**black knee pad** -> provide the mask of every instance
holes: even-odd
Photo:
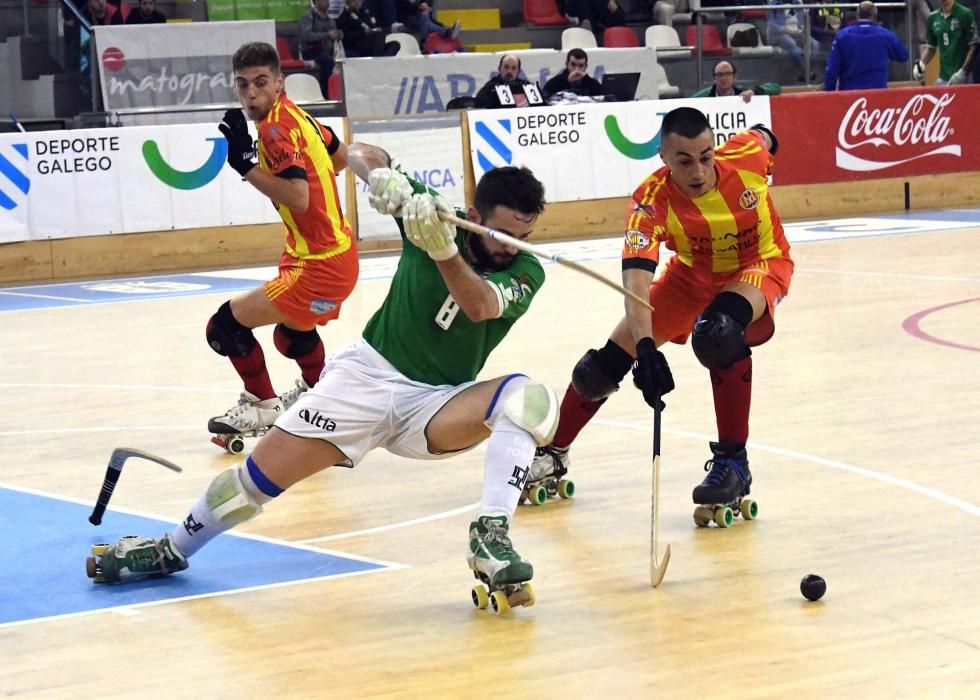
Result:
[[[573,370],[572,384],[581,397],[592,402],[602,400],[618,390],[620,381],[625,377],[633,362],[632,357],[612,341],[608,341],[601,350],[590,349],[578,362]]]
[[[257,344],[252,330],[242,325],[234,318],[230,306],[230,302],[225,302],[211,318],[207,324],[206,336],[209,346],[220,355],[228,357],[246,357]]]
[[[697,358],[703,366],[709,369],[723,369],[750,355],[752,350],[745,344],[744,333],[745,328],[752,320],[752,306],[743,296],[730,292],[722,292],[697,319],[692,334],[692,347]]]
[[[304,331],[293,329],[281,323],[274,328],[274,343],[281,354],[290,359],[298,359],[310,354],[322,343],[319,335],[315,329]]]

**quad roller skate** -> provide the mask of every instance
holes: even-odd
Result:
[[[473,586],[471,593],[473,604],[479,609],[485,609],[489,606],[495,614],[502,614],[514,606],[531,607],[535,602],[534,590],[529,582],[533,575],[533,567],[516,552],[508,536],[508,518],[502,515],[482,515],[470,525],[470,541],[467,561],[476,578],[482,582]]]
[[[733,525],[735,517],[740,514],[746,520],[755,520],[758,516],[758,504],[753,500],[744,497],[749,494],[752,480],[744,447],[729,443],[717,443],[709,443],[714,456],[705,463],[704,469],[709,472],[702,483],[693,490],[693,501],[697,506],[693,515],[694,521],[698,527],[706,527],[713,521],[718,527],[727,528]]]
[[[534,458],[531,464],[529,477],[522,492],[520,502],[527,502],[533,505],[543,505],[549,498],[558,496],[563,499],[570,499],[574,497],[575,485],[573,481],[563,478],[567,473],[570,460],[568,453],[568,448],[560,448],[553,446],[547,446],[536,450]]]
[[[208,430],[212,435],[211,441],[232,454],[241,454],[245,447],[244,437],[260,437],[267,432],[283,409],[283,403],[280,397],[264,400],[260,400],[248,391],[242,393],[238,403],[224,414],[210,419],[208,425]]]
[[[164,576],[188,568],[187,558],[180,554],[169,534],[159,540],[131,535],[122,537],[117,544],[95,544],[90,547],[92,555],[86,559],[86,574],[97,583],[115,583],[150,576]]]

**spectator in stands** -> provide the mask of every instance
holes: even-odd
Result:
[[[776,95],[781,94],[781,86],[775,82],[760,83],[753,87],[736,84],[735,78],[737,71],[734,65],[726,60],[721,60],[714,66],[713,73],[714,81],[712,85],[695,93],[692,97],[707,97],[740,96],[747,104],[755,94]]]
[[[810,9],[811,29],[811,36],[819,42],[822,48],[829,50],[835,36],[845,23],[842,8],[832,7]],[[836,0],[819,0],[819,2],[830,4]]]
[[[430,33],[436,32],[449,39],[457,39],[461,24],[458,19],[450,28],[436,20],[433,8],[433,0],[397,0],[397,15],[398,23],[402,25],[416,36],[422,46]]]
[[[126,25],[143,24],[149,24],[166,23],[167,19],[166,15],[155,8],[155,0],[139,0],[137,8],[131,11],[125,21]]]
[[[978,41],[975,18],[970,10],[954,0],[942,0],[942,7],[934,11],[928,16],[927,43],[913,69],[913,75],[920,81],[924,75],[925,67],[938,51],[940,60],[940,69],[937,84],[948,84],[952,85],[967,82],[970,70],[974,60]]]
[[[600,44],[603,32],[610,26],[624,26],[626,22],[626,13],[617,0],[566,0],[564,10],[567,15],[577,18],[580,24],[584,27],[587,22],[590,29],[595,35]]]
[[[912,0],[914,16],[916,37],[916,41],[921,44],[927,42],[927,35],[928,17],[940,4],[939,0]]]
[[[477,93],[475,97],[475,108],[523,107],[529,104],[525,91],[525,86],[530,85],[530,81],[520,77],[521,69],[521,61],[516,55],[506,54],[500,58],[497,75],[491,78]]]
[[[824,78],[825,91],[882,88],[887,88],[890,61],[906,63],[909,58],[909,51],[892,31],[879,25],[877,21],[877,9],[871,0],[865,0],[858,5],[858,20],[840,31],[834,41],[829,55]]]
[[[804,37],[804,8],[787,10],[779,9],[767,11],[767,39],[770,46],[779,47],[788,53],[791,59],[802,71],[799,81],[804,82],[806,78],[804,63],[804,52],[801,47],[804,40],[810,41],[810,51],[811,57],[816,55],[819,50],[819,43],[811,37]],[[802,0],[767,0],[767,5],[782,5],[787,4],[802,5]],[[808,79],[815,79],[815,73],[811,72]]]
[[[567,53],[565,67],[562,71],[547,81],[542,90],[542,96],[545,101],[549,101],[554,95],[563,92],[570,92],[576,95],[593,97],[602,94],[602,88],[599,82],[587,74],[588,64],[588,57],[586,52],[579,48],[573,48]]]
[[[342,43],[347,57],[373,57],[385,55],[384,31],[378,21],[368,8],[364,6],[364,0],[347,0],[347,5],[336,21],[337,28],[342,32]]]
[[[69,69],[81,71],[81,89],[86,96],[91,97],[91,84],[89,60],[89,32],[83,28],[71,11],[66,10],[64,14],[64,38]],[[86,4],[80,9],[82,17],[91,25],[121,25],[125,22],[121,12],[117,7],[108,5],[106,0],[89,0]]]
[[[342,35],[335,22],[329,15],[329,0],[314,0],[310,10],[299,19],[299,34],[301,58],[314,61],[318,68],[320,86],[323,95],[328,95],[328,83],[335,66],[335,43]]]

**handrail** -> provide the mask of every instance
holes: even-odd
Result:
[[[72,0],[61,0],[62,4],[67,7],[81,24],[85,30],[91,33],[92,29],[92,25],[81,13]]]

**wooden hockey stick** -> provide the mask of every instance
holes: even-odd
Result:
[[[546,252],[539,246],[517,239],[502,232],[444,212],[439,212],[439,218],[446,222],[475,233],[486,236],[523,251],[570,268],[599,282],[632,299],[652,312],[654,309],[647,300],[592,270],[580,264],[554,253]]]
[[[114,490],[124,464],[129,457],[137,457],[155,462],[167,468],[177,472],[182,472],[181,467],[165,459],[137,449],[129,448],[115,448],[112,453],[108,464],[103,484],[93,512],[88,519],[90,523],[97,526],[101,523],[103,515]]]
[[[658,565],[658,532],[659,510],[659,476],[661,465],[661,408],[654,408],[654,417],[652,483],[650,536],[650,577],[651,585],[655,588],[660,584],[664,577],[670,558],[670,545],[667,544],[662,561]]]

